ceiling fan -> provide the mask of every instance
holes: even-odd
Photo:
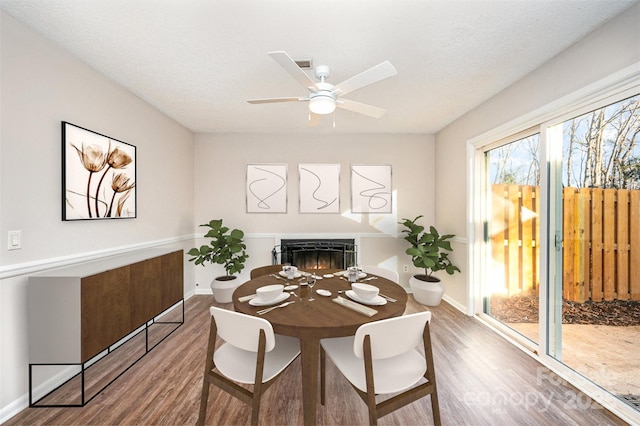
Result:
[[[381,117],[386,111],[385,109],[342,98],[342,96],[354,91],[382,80],[397,75],[397,70],[389,61],[385,61],[334,86],[326,81],[330,74],[329,66],[316,66],[315,75],[319,82],[314,81],[285,51],[275,51],[268,54],[304,87],[308,88],[309,94],[305,97],[288,97],[257,99],[251,99],[246,102],[253,104],[289,102],[309,102],[310,121],[315,122],[319,116],[333,113],[336,107],[377,118]]]

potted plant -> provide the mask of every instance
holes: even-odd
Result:
[[[435,226],[430,226],[428,233],[423,226],[416,223],[423,216],[421,215],[412,220],[404,218],[400,224],[407,228],[401,231],[406,234],[404,238],[411,246],[405,251],[411,258],[414,266],[425,270],[425,274],[416,274],[409,281],[414,297],[419,303],[430,306],[435,306],[439,304],[444,293],[444,286],[439,278],[433,275],[433,272],[444,271],[451,275],[461,270],[452,263],[448,256],[452,250],[449,240],[455,236],[451,234],[440,235]]]
[[[194,261],[196,265],[200,265],[205,266],[206,263],[217,264],[223,265],[226,275],[217,277],[212,281],[211,286],[214,296],[219,303],[227,303],[231,302],[231,295],[237,286],[229,282],[237,278],[234,274],[241,272],[244,268],[244,263],[249,256],[246,252],[246,246],[243,240],[244,236],[244,232],[238,229],[234,229],[230,231],[228,227],[223,226],[222,219],[213,219],[209,223],[200,225],[209,229],[203,237],[212,239],[208,244],[193,248],[188,253],[192,258],[188,261]]]

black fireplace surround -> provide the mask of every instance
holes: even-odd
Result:
[[[355,265],[357,257],[357,249],[354,239],[282,239],[280,245],[273,248],[272,252],[273,264],[288,263],[302,269],[345,269],[349,266]]]

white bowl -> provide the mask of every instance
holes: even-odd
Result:
[[[279,284],[275,284],[273,285],[269,285],[261,287],[256,290],[256,297],[263,301],[269,301],[277,299],[283,292],[284,286]]]
[[[360,283],[352,283],[352,289],[356,294],[360,298],[367,300],[375,298],[378,294],[379,290],[378,288],[372,285]]]

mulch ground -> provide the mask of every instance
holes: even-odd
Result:
[[[584,324],[618,326],[640,326],[640,301],[625,301],[617,300],[611,301],[579,303],[563,300],[563,324]],[[505,323],[538,323],[538,298],[534,296],[517,296],[507,297],[492,295],[491,300],[491,316]]]

